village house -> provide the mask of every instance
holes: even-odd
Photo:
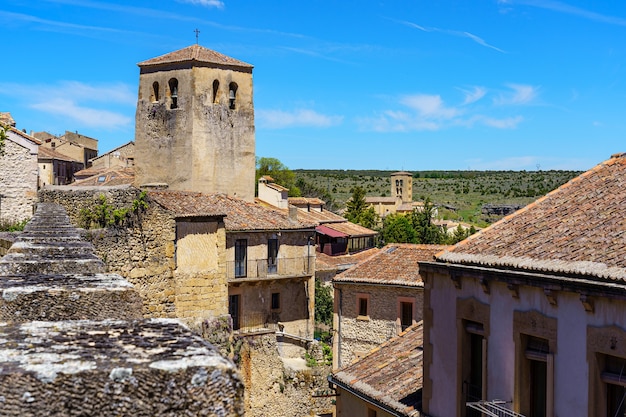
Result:
[[[6,137],[3,152],[0,156],[0,202],[0,222],[15,223],[31,218],[34,211],[34,207],[37,200],[38,176],[38,156],[40,141],[10,126],[6,131]],[[4,116],[7,121],[9,116]]]
[[[74,173],[84,169],[84,164],[51,148],[40,146],[38,154],[39,184],[39,188],[49,185],[66,185],[74,182]]]
[[[347,366],[334,372],[328,379],[336,393],[336,407],[335,416],[393,417],[420,417],[421,404],[423,347],[423,326],[421,321],[409,327],[399,335],[392,338],[369,352],[366,356]]]
[[[36,132],[31,134],[42,142],[42,147],[54,150],[70,158],[75,161],[82,163],[82,167],[88,167],[90,160],[98,155],[98,140],[75,132],[66,131],[64,135],[57,137],[47,132]]]
[[[395,243],[387,245],[374,255],[333,278],[334,296],[334,310],[333,369],[341,368],[362,357],[375,347],[395,336],[422,319],[422,314],[424,286],[418,266],[419,261],[432,260],[436,253],[444,250],[446,246],[436,245],[402,244]]]
[[[315,249],[312,240],[315,226],[299,222],[278,211],[219,194],[205,195],[198,193],[167,191],[150,191],[149,197],[179,217],[176,234],[180,235],[180,222],[199,209],[226,214],[224,218],[225,232],[223,243],[216,242],[224,247],[224,253],[215,258],[224,258],[222,267],[227,291],[223,298],[223,305],[229,308],[221,313],[231,315],[234,329],[242,332],[269,329],[309,339],[313,338]],[[176,260],[182,259],[176,244]],[[198,257],[196,253],[187,253],[187,257]],[[211,262],[207,257],[203,257],[205,262]],[[198,273],[203,269],[198,264]]]
[[[624,203],[626,199],[626,154],[617,154],[552,192],[438,255],[435,261],[421,261],[419,268],[425,284],[424,309],[424,369],[423,412],[430,416],[520,415],[525,416],[620,416],[625,414],[626,324],[626,225],[624,221]]]
[[[316,224],[316,251],[332,256],[351,254],[370,249],[375,247],[378,232],[372,230],[351,222],[339,215],[325,209],[325,202],[317,198],[297,197],[287,197],[288,189],[274,183],[272,177],[264,176],[259,179],[258,186],[258,195],[257,202],[281,209],[286,212],[293,209],[298,211],[293,212],[302,221]]]

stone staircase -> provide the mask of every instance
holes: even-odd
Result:
[[[34,217],[0,262],[0,378],[0,416],[243,416],[243,385],[234,365],[219,355],[215,348],[175,319],[142,319],[140,298],[133,286],[118,275],[106,273],[104,263],[94,255],[92,245],[81,240],[62,207],[56,204],[40,203]]]

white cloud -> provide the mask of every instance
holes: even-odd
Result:
[[[324,115],[308,109],[300,109],[290,112],[279,110],[265,110],[259,109],[254,113],[259,126],[270,129],[279,129],[304,126],[324,128],[334,126],[340,124],[343,120],[343,116]]]
[[[528,104],[534,101],[537,97],[539,92],[539,88],[531,85],[513,84],[506,85],[513,91],[506,93],[500,94],[500,96],[494,99],[494,104],[501,105],[515,105]]]
[[[221,9],[225,8],[224,7],[224,2],[220,0],[178,0],[179,2],[184,3],[185,3],[207,7],[211,7]]]
[[[400,102],[410,108],[416,111],[419,116],[430,119],[450,119],[458,115],[460,111],[458,109],[447,107],[444,105],[443,101],[439,95],[434,95],[416,94],[418,95],[407,96],[401,99]]]
[[[451,30],[432,27],[426,27],[407,21],[398,21],[398,23],[417,29],[424,32],[436,32],[458,37],[462,37],[467,38],[475,42],[480,45],[497,51],[502,53],[506,53],[505,51],[499,48],[488,43],[483,39],[478,36],[466,31]]]
[[[465,100],[464,98],[463,105],[465,105],[470,104],[476,102],[481,99],[486,95],[487,91],[484,87],[475,86],[472,91],[461,89],[461,90],[465,95]]]
[[[110,129],[115,129],[130,125],[133,119],[128,115],[136,105],[136,95],[128,85],[120,83],[93,85],[75,81],[61,81],[54,85],[43,85],[4,83],[0,83],[0,94],[6,94],[10,93],[13,100],[19,100],[29,107],[36,109],[40,111],[69,119],[89,127],[102,127]]]
[[[487,95],[487,88],[477,86],[470,90],[459,89],[464,93],[464,100],[457,105],[447,105],[440,95],[416,94],[402,97],[396,101],[404,106],[404,109],[390,109],[380,112],[376,116],[356,119],[362,129],[384,132],[434,131],[447,128],[456,127],[472,128],[478,125],[498,129],[515,129],[526,119],[521,115],[508,116],[506,115],[497,117],[484,113],[490,109],[473,105]],[[492,101],[498,104],[524,104],[532,101],[536,96],[536,88],[524,85],[513,84],[509,86],[513,91],[505,97],[498,97]]]
[[[66,117],[80,123],[85,126],[92,127],[105,127],[112,128],[129,125],[133,119],[122,114],[106,110],[79,106],[75,103],[69,100],[59,98],[33,104],[31,107],[54,115]]]

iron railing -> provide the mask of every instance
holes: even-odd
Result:
[[[227,269],[227,278],[230,280],[244,278],[264,278],[308,276],[314,274],[315,262],[315,256],[303,256],[305,257],[287,258],[277,258],[275,263],[271,264],[267,259],[263,259],[240,261],[230,261],[226,263]]]

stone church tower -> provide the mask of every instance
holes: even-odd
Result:
[[[253,66],[197,45],[193,45],[183,49],[139,63],[140,73],[138,100],[136,114],[135,151],[136,186],[167,183],[169,189],[195,191],[205,193],[222,193],[250,201],[254,200],[255,178],[255,135],[252,74]]]
[[[401,171],[390,174],[391,188],[391,196],[404,203],[412,202],[413,197],[412,184],[412,175],[410,172]]]

